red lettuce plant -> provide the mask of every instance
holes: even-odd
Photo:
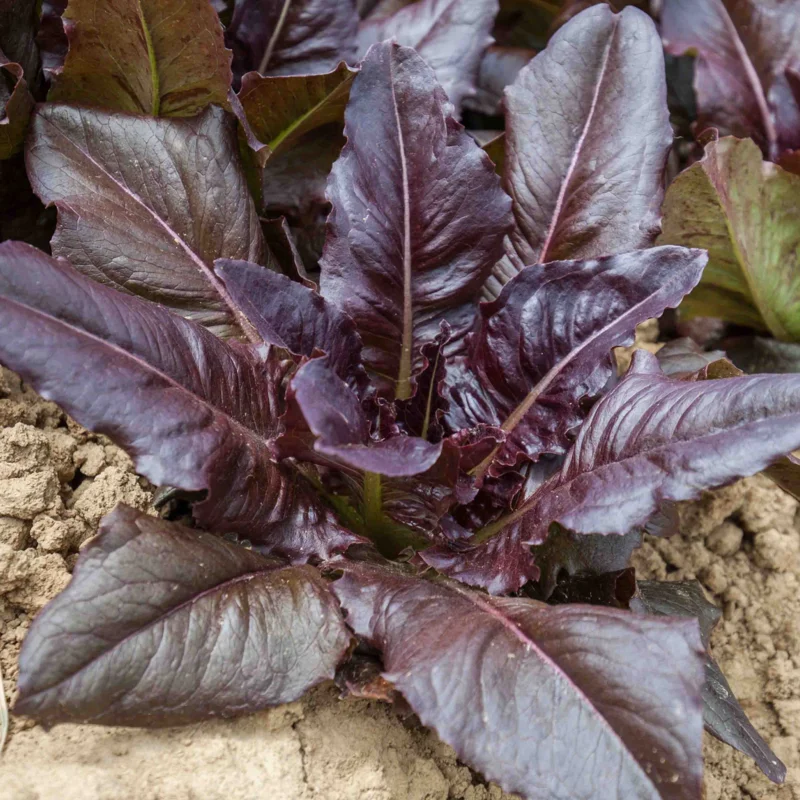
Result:
[[[59,211],[51,255],[22,242],[0,244],[0,359],[84,425],[111,437],[132,455],[141,474],[192,505],[188,525],[118,507],[82,553],[68,588],[35,619],[21,651],[17,711],[49,724],[71,721],[124,725],[169,725],[246,712],[293,700],[340,670],[350,692],[376,692],[370,661],[423,721],[487,777],[528,798],[700,798],[702,725],[753,757],[776,782],[786,771],[750,725],[705,649],[715,614],[694,586],[637,583],[628,563],[643,531],[669,533],[675,503],[766,468],[800,445],[800,376],[730,376],[726,362],[678,343],[658,359],[638,351],[626,376],[618,378],[611,348],[632,343],[635,326],[678,305],[699,283],[708,257],[703,249],[652,245],[658,232],[665,162],[671,145],[661,44],[652,21],[642,11],[594,6],[567,21],[505,94],[506,147],[501,173],[456,120],[458,102],[473,92],[495,5],[467,0],[457,20],[451,2],[428,0],[358,21],[354,5],[317,0],[283,5],[245,0],[234,3],[225,35],[242,74],[239,95],[219,91],[232,80],[221,27],[203,3],[180,5],[188,20],[163,21],[161,4],[140,4],[143,36],[123,43],[77,0],[64,18],[70,48],[62,67],[53,55],[53,98],[34,112],[26,146],[27,174],[39,198]],[[330,205],[317,289],[285,222],[258,219],[270,196],[317,192],[307,158],[333,130],[333,163],[325,193]],[[210,54],[176,66],[185,35],[203,41]],[[335,64],[373,42],[357,70]],[[421,52],[381,38],[408,35]],[[124,78],[108,66],[116,57],[131,66]]]

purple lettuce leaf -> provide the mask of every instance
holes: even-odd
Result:
[[[535,51],[525,48],[492,46],[485,51],[481,59],[477,82],[477,89],[475,95],[466,97],[463,104],[468,109],[492,116],[503,114],[503,95],[505,88],[513,83],[521,69],[536,55]]]
[[[385,678],[400,691],[424,724],[429,726],[465,760],[491,780],[529,800],[647,798],[667,800],[697,800],[701,791],[701,701],[703,649],[695,622],[648,617],[614,609],[585,606],[551,606],[520,598],[495,598],[474,592],[455,582],[427,581],[374,565],[340,563],[344,575],[332,585],[352,630],[381,652]]]
[[[0,5],[0,48],[9,62],[19,64],[29,86],[33,89],[37,83],[39,67],[39,55],[35,40],[39,17],[38,0],[1,0]]]
[[[691,338],[685,337],[667,342],[656,354],[660,367],[664,374],[672,377],[683,378],[702,370],[719,360],[725,358],[726,353],[722,351],[705,351]],[[763,370],[773,372],[776,370]]]
[[[452,438],[440,441],[441,455],[426,471],[409,477],[384,478],[382,484],[382,504],[385,515],[396,523],[421,535],[420,546],[427,546],[440,536],[444,517],[457,503],[470,501],[475,495],[471,480],[463,475],[461,448]]]
[[[294,559],[326,558],[359,539],[341,527],[304,484],[274,464],[270,442],[280,431],[281,384],[291,363],[279,360],[269,348],[222,342],[210,333],[156,305],[120,293],[84,277],[67,264],[20,243],[6,243],[0,246],[0,362],[22,374],[40,394],[61,404],[70,415],[87,428],[108,435],[132,456],[139,472],[155,484],[208,493],[192,512],[199,523],[218,532],[236,534]]]
[[[342,126],[349,93],[356,71],[341,62],[335,70],[321,74],[266,77],[250,71],[243,77],[237,103],[232,105],[243,126],[250,146],[255,151],[260,167],[275,155],[286,152],[308,133],[326,125],[337,123]]]
[[[355,0],[298,0],[294,2],[277,2],[273,0],[236,0],[231,20],[225,32],[226,43],[234,52],[233,66],[237,77],[254,70],[264,75],[293,75],[323,73],[333,69],[340,61],[351,61],[355,54],[355,39],[359,20]]]
[[[481,304],[479,325],[472,337],[467,364],[477,377],[464,380],[464,363],[455,363],[448,377],[450,411],[444,421],[451,430],[483,423],[501,426],[508,436],[493,461],[495,469],[513,466],[524,459],[536,459],[543,453],[562,453],[569,447],[568,433],[580,424],[585,413],[580,401],[597,397],[616,372],[610,349],[632,343],[636,325],[675,307],[699,281],[708,258],[704,251],[679,248],[656,248],[593,260],[556,262],[524,270],[505,286],[495,302]]]
[[[36,34],[36,43],[38,47],[41,59],[43,74],[51,81],[63,66],[69,46],[62,17],[67,4],[66,0],[41,0],[41,14],[38,30]]]
[[[473,537],[474,545],[498,534],[534,544],[542,543],[552,521],[580,534],[625,534],[633,528],[644,525],[663,503],[694,499],[705,489],[721,486],[764,469],[800,445],[800,376],[746,376],[741,378],[692,381],[673,380],[663,375],[653,354],[636,350],[628,375],[590,411],[560,471],[536,491],[533,496],[505,518],[488,526]]]
[[[309,273],[318,270],[326,235],[326,222],[330,208],[326,195],[326,184],[333,165],[340,154],[345,142],[340,123],[332,123],[313,130],[301,138],[287,151],[269,158],[261,175],[262,212],[269,217],[285,216],[302,260]]]
[[[316,290],[317,286],[309,277],[288,222],[284,216],[272,218],[260,218],[262,232],[267,246],[279,271],[307,287]]]
[[[33,188],[45,204],[56,204],[60,217],[52,245],[53,255],[66,257],[81,273],[108,285],[162,304],[224,337],[257,339],[248,323],[228,295],[212,268],[216,257],[261,262],[266,255],[258,219],[237,154],[237,140],[233,122],[221,109],[211,108],[191,119],[154,119],[61,105],[45,105],[35,112],[27,148],[27,165]]]
[[[616,15],[604,4],[580,13],[555,34],[545,50],[524,67],[506,94],[505,185],[514,202],[515,227],[506,243],[506,252],[484,289],[488,298],[496,297],[503,285],[527,265],[559,260],[595,258],[650,246],[659,230],[659,210],[663,196],[663,172],[673,137],[667,107],[662,46],[652,20],[636,8],[628,8]]]
[[[34,106],[34,100],[30,93],[22,65],[11,61],[0,48],[0,160],[8,158],[20,151],[22,147],[30,116]]]
[[[750,722],[719,667],[707,652],[705,659],[705,680],[702,693],[703,703],[703,718],[706,729],[722,741],[751,757],[768,778],[778,784],[783,783],[786,773],[786,767],[775,755]],[[707,600],[700,584],[695,581],[682,582],[639,581],[637,593],[630,606],[636,613],[696,618],[699,622],[702,641],[708,652],[711,633],[721,616],[721,611]]]
[[[499,7],[498,0],[419,0],[396,10],[392,15],[366,19],[359,27],[357,46],[359,54],[363,57],[371,46],[388,39],[393,39],[401,45],[414,48],[434,71],[438,82],[459,114],[464,98],[474,95],[484,52],[492,43],[491,30]]]
[[[424,473],[436,463],[442,452],[442,443],[434,444],[415,436],[397,435],[378,441],[371,439],[369,422],[361,406],[359,398],[336,374],[325,358],[313,359],[302,366],[290,381],[293,400],[315,438],[314,449],[324,456],[358,470],[390,477],[403,477]]]
[[[99,4],[91,0],[71,0],[63,14],[63,24],[69,43],[65,61],[48,96],[48,101],[101,108],[106,110],[158,116],[192,116],[212,103],[226,107],[232,77],[230,51],[225,48],[220,20],[208,0],[116,0],[112,3]]]
[[[345,127],[348,142],[333,169],[328,184],[328,196],[333,205],[321,267],[321,293],[354,319],[364,344],[364,360],[383,393],[401,400],[411,397],[416,376],[425,366],[420,347],[437,336],[442,320],[449,322],[456,342],[471,328],[476,308],[476,294],[502,250],[502,240],[510,224],[510,205],[488,158],[450,115],[451,107],[430,69],[413,50],[386,43],[373,46],[352,86]]]
[[[457,523],[451,522],[447,527],[450,537],[461,536],[419,552],[421,560],[441,573],[470,586],[479,586],[493,595],[503,595],[515,592],[527,582],[540,580],[541,571],[534,559],[529,545],[522,543],[518,537],[497,535],[484,544],[475,547],[469,541],[470,532],[464,529],[458,530]]]
[[[216,716],[232,716],[299,699],[311,687],[333,676],[351,641],[327,582],[310,566],[291,566],[276,558],[268,558],[212,535],[154,518],[122,505],[102,521],[100,534],[83,550],[70,584],[36,619],[26,637],[20,657],[19,697],[14,710],[49,725],[59,722],[86,722],[115,725],[158,726],[185,724]]]
[[[215,271],[222,281],[228,293],[247,318],[263,341],[285,349],[295,356],[311,357],[324,352],[327,366],[342,380],[359,383],[364,372],[361,363],[361,343],[354,321],[315,291],[284,276],[247,262],[218,259],[215,263]]]
[[[690,373],[683,372],[675,376],[687,380],[705,380],[717,378],[737,378],[746,373],[776,373],[780,374],[800,372],[800,354],[798,345],[754,336],[722,340],[727,352],[734,363],[720,356],[726,355],[719,351],[703,352],[702,357],[709,358],[710,363],[700,366],[695,365],[695,371]],[[789,494],[800,500],[800,459],[796,453],[790,453],[764,469],[763,473]],[[666,362],[668,368],[673,365],[668,353],[662,360],[662,353],[672,346],[679,347],[682,340],[666,344],[658,354],[659,362],[663,370]],[[684,366],[689,367],[688,360]]]
[[[631,601],[636,591],[635,568],[628,568],[594,575],[586,574],[578,574],[568,577],[562,577],[554,587],[548,602],[555,605],[578,603],[603,606],[629,610]],[[539,600],[538,587],[534,586],[532,591],[526,589],[528,594]]]
[[[694,85],[697,97],[698,115],[698,132],[709,126],[717,127],[722,134],[754,138],[767,158],[775,160],[783,151],[800,147],[800,106],[791,89],[787,68],[800,66],[800,23],[793,5],[769,0],[664,0],[661,16],[661,28],[666,51],[678,56],[690,50],[696,53]]]
[[[549,600],[560,579],[564,577],[596,577],[604,574],[619,572],[627,568],[634,550],[641,546],[642,536],[641,531],[635,530],[620,536],[611,536],[576,534],[555,524],[551,529],[545,542],[533,548],[533,559],[541,571],[538,588],[542,600]]]
[[[413,396],[405,400],[399,400],[395,403],[397,420],[408,433],[435,442],[442,440],[444,431],[441,420],[449,404],[442,394],[443,383],[446,378],[446,368],[447,358],[444,351],[450,337],[450,328],[443,322],[440,332],[436,338],[422,346],[421,352],[425,365],[417,378]]]

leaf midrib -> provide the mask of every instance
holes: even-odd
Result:
[[[599,72],[597,77],[590,107],[583,129],[574,150],[573,155],[561,184],[549,228],[536,263],[547,263],[547,256],[557,229],[567,193],[590,129],[593,123],[599,100],[601,89],[605,80],[613,42],[619,29],[621,15],[614,15],[613,26],[606,43]]]
[[[722,0],[718,0],[718,4],[724,24],[730,36],[737,54],[742,65],[748,82],[752,88],[762,121],[771,157],[775,156],[774,150],[777,140],[777,133],[768,106],[766,97],[755,67],[746,49],[734,22]]]
[[[158,71],[158,66],[148,22],[145,16],[141,0],[137,0],[137,10],[146,46],[150,70],[152,96],[151,109],[151,115],[155,117],[159,117],[160,105],[160,77]]]
[[[228,421],[232,428],[237,429],[248,439],[253,441],[258,445],[267,448],[267,440],[225,411],[194,392],[169,375],[161,371],[141,357],[97,335],[39,309],[33,307],[17,300],[5,296],[0,298],[0,304],[7,303],[14,305],[26,312],[45,319],[49,323],[62,326],[77,336],[89,339],[103,347],[113,350],[118,354],[121,361],[129,360],[134,362],[142,370],[153,374],[173,387],[179,392],[189,396],[193,402],[205,406],[213,416],[221,416]]]
[[[556,474],[537,489],[533,495],[516,510],[484,528],[470,539],[473,544],[483,543],[532,511],[545,498],[545,493],[549,490],[569,493],[569,488],[574,482],[587,476],[593,476],[633,460],[666,450],[670,447],[702,443],[719,436],[727,437],[734,436],[743,428],[753,425],[759,425],[767,421],[785,419],[791,417],[800,417],[800,411],[790,411],[779,415],[766,415],[757,419],[751,419],[732,427],[716,429],[691,439],[670,440],[651,448],[638,450],[628,455],[580,472],[563,482],[558,481],[562,473]]]
[[[42,115],[41,119],[55,130],[57,136],[94,166],[99,171],[125,196],[146,211],[149,216],[165,231],[173,243],[177,244],[186,254],[191,261],[196,265],[227,308],[242,331],[251,343],[259,344],[263,341],[247,318],[234,302],[223,284],[213,271],[188,244],[183,237],[164,220],[137,194],[119,180],[88,152],[77,144],[48,117]],[[83,124],[82,112],[78,111]]]
[[[562,372],[580,356],[583,351],[627,317],[635,314],[638,309],[657,298],[672,291],[674,283],[669,279],[609,323],[598,330],[572,350],[545,374],[506,418],[501,425],[502,430],[508,434],[512,433],[523,420],[544,392],[552,386]],[[499,444],[492,452],[472,473],[476,476],[482,476],[491,465],[498,452],[503,449],[503,444]],[[570,272],[556,279],[560,280],[569,278]],[[550,281],[543,283],[541,288],[545,288]],[[674,280],[678,274],[677,272],[670,277]]]
[[[494,619],[507,631],[527,648],[534,650],[541,661],[563,680],[568,686],[572,688],[582,706],[590,708],[599,722],[617,744],[620,751],[628,756],[629,764],[633,765],[640,776],[653,790],[657,791],[651,779],[620,736],[587,695],[563,669],[560,665],[551,658],[538,644],[535,639],[529,636],[499,609],[477,594],[461,587],[460,585],[453,585],[449,587],[479,609]]]
[[[130,640],[141,635],[148,630],[168,619],[173,615],[216,592],[225,590],[238,583],[243,583],[279,570],[288,569],[293,567],[272,566],[250,571],[222,581],[188,598],[177,605],[161,613],[155,618],[125,636],[107,649],[102,651],[78,667],[70,674],[51,685],[41,689],[25,698],[26,701],[45,693],[50,692],[75,678],[80,673],[88,669],[117,649],[123,646]]]
[[[274,30],[266,46],[257,71],[263,75],[267,68],[273,52],[287,19],[292,0],[285,0]]]
[[[296,118],[267,144],[273,154],[277,153],[282,143],[291,137],[293,133],[297,130],[318,111],[339,98],[343,93],[344,89],[349,87],[355,75],[347,69],[349,74],[346,74],[342,81],[338,84],[318,102],[300,116]]]
[[[401,167],[403,200],[403,296],[402,337],[400,359],[396,384],[395,399],[404,400],[411,398],[411,381],[413,338],[413,300],[411,290],[412,267],[411,254],[410,194],[408,180],[408,168],[402,129],[395,87],[393,59],[390,54],[389,66],[392,103],[395,120]]]

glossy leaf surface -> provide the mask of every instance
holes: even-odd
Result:
[[[370,46],[388,39],[393,39],[403,46],[414,48],[436,74],[436,78],[458,113],[465,98],[474,94],[484,51],[493,41],[490,32],[499,7],[497,0],[419,0],[397,10],[391,15],[369,19],[361,23],[358,35],[358,52],[363,58]]]
[[[754,138],[768,158],[775,160],[782,151],[800,147],[800,106],[790,87],[788,71],[800,65],[800,20],[793,5],[779,0],[664,0],[661,16],[662,33],[667,51],[676,55],[691,51],[697,53],[694,82],[699,114],[698,129],[715,126],[721,133]]]
[[[663,233],[659,243],[699,247],[709,250],[709,263],[701,283],[680,308],[687,316],[710,316],[771,333],[778,339],[790,341],[800,338],[800,230],[796,219],[800,211],[800,177],[762,160],[761,154],[753,141],[724,138],[707,146],[704,158],[679,175],[668,190],[664,205]]]
[[[70,0],[63,17],[69,48],[65,62],[48,97],[49,101],[95,107],[106,110],[160,116],[192,116],[212,103],[225,106],[231,82],[230,52],[224,47],[222,25],[208,0],[114,0],[100,4],[92,0]]]
[[[543,527],[555,521],[578,533],[624,534],[633,527],[644,524],[663,502],[694,499],[705,489],[727,484],[737,477],[757,473],[800,445],[800,376],[747,376],[731,380],[723,379],[688,382],[670,379],[662,374],[654,356],[639,349],[624,380],[592,408],[559,474],[539,489],[528,503],[510,517],[517,520],[505,535],[521,535],[523,539],[540,537]]]
[[[255,70],[263,75],[305,75],[323,73],[332,69],[341,61],[351,61],[355,54],[355,38],[359,19],[354,0],[236,0],[231,21],[226,30],[226,42],[234,53],[234,70],[239,75]]]
[[[506,94],[505,185],[514,202],[515,227],[506,244],[506,253],[486,287],[487,296],[496,297],[502,286],[525,266],[557,260],[595,258],[649,246],[658,232],[659,208],[663,195],[662,176],[672,136],[667,107],[662,48],[652,21],[638,9],[628,8],[616,15],[605,4],[585,10],[560,29],[541,52],[520,73]]]
[[[47,105],[36,111],[26,154],[32,186],[44,203],[57,205],[60,220],[52,244],[53,254],[67,258],[81,272],[114,288],[162,303],[224,337],[246,338],[251,332],[213,271],[213,259],[223,257],[260,262],[264,256],[263,238],[244,175],[238,163],[234,123],[219,109],[209,109],[193,119],[150,119],[62,105]]]
[[[703,650],[695,623],[650,619],[618,610],[581,606],[552,607],[520,598],[491,598],[454,583],[427,582],[373,565],[343,565],[344,575],[333,586],[347,614],[348,626],[382,652],[386,679],[400,691],[423,722],[490,779],[530,800],[646,798],[693,799],[699,797],[702,771],[700,694]]]
[[[310,429],[317,438],[313,447],[319,452],[356,469],[387,476],[400,477],[423,473],[435,464],[442,450],[442,444],[432,444],[419,437],[398,435],[377,441],[371,440],[368,421],[357,396],[333,371],[326,363],[327,359],[313,359],[301,367],[292,379],[291,385],[293,396]]]
[[[414,51],[387,43],[373,46],[353,84],[344,127],[348,142],[330,174],[328,196],[333,205],[322,262],[321,293],[354,319],[364,344],[364,360],[385,393],[403,400],[411,396],[416,374],[423,368],[421,346],[437,336],[442,319],[450,323],[454,338],[462,338],[474,319],[476,293],[502,249],[502,238],[509,225],[509,205],[488,158],[450,115],[450,107],[431,70]]]
[[[268,558],[207,533],[188,529],[120,506],[102,522],[100,534],[84,549],[68,588],[38,616],[27,637],[20,658],[19,698],[15,710],[48,724],[77,721],[119,725],[165,726],[199,721],[211,715],[230,716],[295,700],[316,684],[332,677],[350,642],[336,602],[318,571],[309,566],[290,566],[277,559]]]
[[[0,324],[0,361],[24,375],[41,394],[60,403],[78,422],[113,439],[134,458],[138,471],[156,485],[166,485],[190,491],[207,491],[208,496],[192,510],[198,522],[222,533],[234,533],[294,558],[325,557],[359,539],[340,527],[302,483],[292,479],[273,463],[269,442],[279,431],[278,417],[282,411],[280,387],[288,365],[275,357],[265,345],[255,349],[238,343],[226,344],[204,330],[157,306],[117,292],[85,278],[68,266],[26,245],[8,243],[0,246]]]
[[[310,357],[325,352],[327,365],[343,380],[359,379],[363,372],[361,365],[361,342],[352,320],[315,291],[286,277],[252,263],[220,259],[215,262],[215,269],[230,295],[265,343],[284,348],[294,355]]]
[[[680,248],[656,248],[590,261],[564,261],[528,268],[507,284],[496,301],[483,304],[467,361],[477,378],[466,382],[457,370],[449,380],[451,410],[447,418],[448,426],[456,429],[486,423],[501,426],[508,436],[496,457],[497,465],[512,466],[526,458],[534,460],[544,452],[561,453],[568,447],[568,433],[584,418],[580,401],[597,397],[615,372],[610,349],[632,342],[636,325],[675,307],[700,279],[706,262],[705,252]]]

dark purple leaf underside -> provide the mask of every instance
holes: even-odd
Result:
[[[226,337],[255,338],[213,271],[213,260],[221,257],[261,262],[265,255],[260,226],[237,155],[237,140],[233,121],[220,108],[211,108],[193,119],[156,119],[61,105],[45,105],[35,113],[27,148],[27,164],[32,186],[45,204],[55,203],[60,217],[52,245],[53,255],[66,257],[81,273],[110,286],[160,303]]]
[[[58,722],[87,722],[117,725],[158,726],[192,723],[213,716],[232,716],[299,699],[312,686],[332,677],[351,640],[326,581],[311,566],[291,566],[205,533],[145,515],[121,505],[101,525],[100,534],[83,551],[69,586],[38,616],[27,635],[20,657],[19,697],[14,710],[49,725]]]
[[[496,465],[512,466],[525,458],[534,460],[543,453],[563,453],[568,445],[568,433],[582,422],[581,400],[596,398],[615,373],[611,348],[632,343],[636,325],[677,306],[700,279],[708,257],[703,251],[680,248],[655,248],[596,260],[556,262],[526,269],[506,285],[496,301],[481,305],[479,326],[473,336],[468,361],[478,380],[463,382],[457,366],[451,378],[449,427],[457,429],[481,423],[500,424],[508,435],[496,458]],[[494,410],[490,417],[477,416],[486,407]]]
[[[450,115],[450,107],[431,70],[413,50],[386,43],[373,46],[352,86],[345,122],[346,145],[329,178],[328,197],[333,205],[322,262],[321,288],[323,296],[354,318],[364,344],[363,359],[384,393],[404,400],[412,395],[416,375],[424,367],[421,346],[435,338],[444,319],[451,325],[454,339],[460,340],[471,326],[476,308],[475,295],[502,250],[502,239],[510,221],[508,198],[504,195],[488,158]]]
[[[63,66],[68,49],[68,42],[62,17],[63,12],[67,4],[65,0],[41,0],[41,15],[39,27],[36,37],[36,43],[40,53],[43,72],[51,80]]]
[[[290,363],[282,362],[264,345],[257,348],[237,343],[226,344],[202,328],[153,305],[88,280],[67,265],[25,244],[0,244],[0,361],[23,375],[42,395],[59,403],[84,426],[111,437],[132,455],[139,471],[156,485],[164,484],[191,491],[207,491],[207,498],[193,509],[198,521],[212,529],[252,539],[293,558],[326,557],[357,539],[339,527],[303,485],[295,482],[273,463],[269,440],[279,432],[280,384]]]
[[[29,85],[34,86],[39,63],[39,56],[36,43],[36,35],[39,13],[37,0],[1,0],[0,5],[0,49],[9,61],[20,65]]]
[[[226,43],[234,52],[233,70],[240,78],[244,73],[255,70],[264,75],[289,75],[323,73],[332,69],[341,61],[351,61],[355,54],[355,39],[359,20],[354,0],[236,0],[231,21],[226,31]]]
[[[506,243],[506,252],[485,288],[488,298],[496,297],[503,285],[526,266],[555,260],[595,258],[650,246],[658,232],[659,211],[663,194],[663,171],[673,136],[668,115],[662,46],[651,19],[634,7],[615,15],[606,4],[579,13],[555,34],[546,48],[522,70],[505,95],[506,116],[505,185],[514,202],[515,227]]]
[[[343,380],[357,379],[363,372],[361,365],[361,342],[352,320],[315,291],[286,277],[251,263],[221,259],[215,261],[215,269],[233,300],[240,308],[264,342],[284,348],[294,355],[310,357],[322,353],[327,354],[326,363]]]
[[[358,36],[358,52],[362,58],[371,45],[393,38],[400,44],[415,49],[436,74],[436,78],[455,108],[456,116],[460,113],[463,100],[475,94],[478,76],[485,50],[492,43],[491,30],[499,5],[497,0],[418,0],[399,9],[389,16],[368,19],[360,24]]]
[[[769,779],[776,783],[782,783],[786,774],[786,767],[775,755],[749,721],[722,672],[714,660],[707,654],[705,660],[705,681],[703,689],[703,715],[706,728],[718,738],[754,759]],[[631,603],[631,609],[639,613],[692,617],[698,619],[704,645],[708,650],[711,633],[721,615],[721,611],[707,600],[699,583],[695,582],[673,582],[639,581],[638,593]]]
[[[353,631],[381,651],[387,679],[401,692],[424,724],[430,726],[467,762],[504,788],[531,800],[647,798],[669,800],[695,800],[700,796],[702,775],[700,694],[703,650],[696,623],[648,618],[613,609],[578,606],[552,607],[525,599],[487,597],[455,583],[432,582],[369,565],[343,565],[344,576],[333,584]]]

